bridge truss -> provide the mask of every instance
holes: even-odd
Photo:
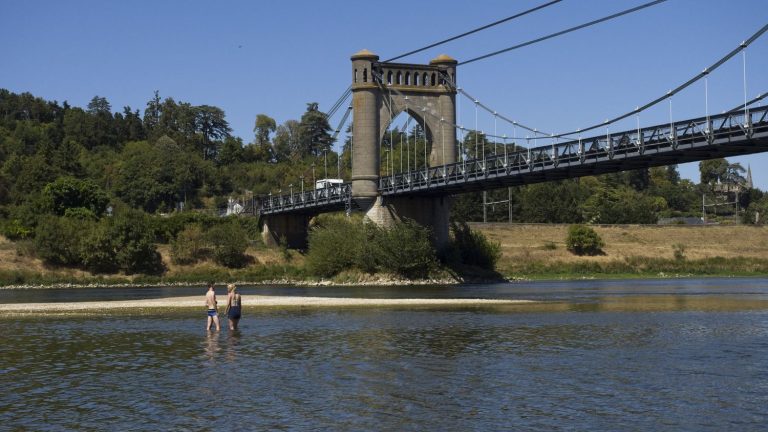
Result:
[[[433,196],[448,195],[608,173],[768,151],[768,105],[744,111],[733,112],[598,136],[524,149],[516,148],[503,154],[497,154],[478,159],[466,159],[456,163],[425,168],[381,177],[379,181],[379,192],[385,196],[399,196],[410,195]],[[274,214],[294,212],[315,213],[352,209],[351,184],[346,183],[341,186],[285,195],[265,197],[260,204],[260,214]]]

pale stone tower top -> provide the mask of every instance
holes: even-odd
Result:
[[[746,181],[746,188],[751,189],[753,188],[753,183],[751,170],[751,166],[749,165],[748,165]]]

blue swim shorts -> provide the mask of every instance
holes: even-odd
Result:
[[[213,317],[217,316],[217,311],[214,309],[208,309],[207,313],[209,317]]]

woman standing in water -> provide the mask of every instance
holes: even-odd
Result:
[[[228,289],[227,308],[226,310],[229,324],[229,330],[237,330],[238,324],[241,317],[241,296],[239,292],[237,292],[235,284],[228,284],[227,289]]]

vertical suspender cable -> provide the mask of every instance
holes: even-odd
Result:
[[[497,143],[496,139],[497,133],[497,119],[498,115],[497,112],[494,111],[494,157],[497,156]]]
[[[708,107],[708,76],[704,77],[705,99],[705,106],[706,126],[705,133],[709,135],[710,129],[710,119]],[[706,68],[705,71],[706,73]]]
[[[429,166],[427,156],[427,145],[426,122],[426,108],[422,108],[423,125],[424,143],[424,155],[425,177],[425,181],[427,180],[428,176],[428,168]]]
[[[747,97],[747,91],[746,68],[746,42],[741,43],[743,47],[742,51],[743,63],[743,83],[744,101],[745,124],[749,123],[748,122],[748,118]]]
[[[672,96],[670,96],[669,99],[669,111],[670,131],[670,138],[673,139],[675,134],[674,131],[673,121],[672,112]]]
[[[475,129],[474,133],[475,137],[475,160],[479,159],[478,158],[478,146],[479,148],[478,139],[478,105],[479,101],[478,100],[474,100],[475,106]]]
[[[393,157],[394,159],[393,144],[393,116],[392,105],[391,90],[389,93],[390,104],[389,102],[390,120],[389,128],[390,130],[390,148],[391,172],[394,178],[394,162]]]

